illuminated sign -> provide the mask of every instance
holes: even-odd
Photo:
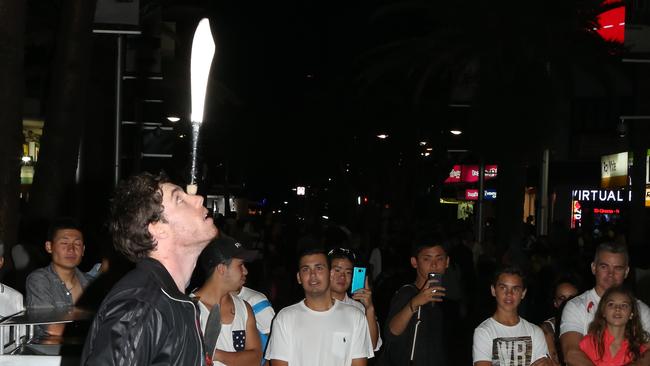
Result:
[[[465,182],[470,183],[479,181],[479,173],[480,169],[478,165],[454,165],[448,176],[444,183],[456,183]],[[488,180],[496,178],[498,172],[497,165],[485,165],[484,179]]]
[[[449,174],[448,178],[445,181],[445,183],[457,183],[461,181],[461,166],[459,165],[454,165],[452,169]]]
[[[572,203],[571,225],[572,229],[581,227],[582,221],[582,207],[579,201],[573,200]]]
[[[631,202],[631,191],[627,191],[621,190],[610,190],[596,189],[594,190],[573,190],[572,195],[573,199],[578,201],[593,202]]]
[[[478,200],[479,194],[478,189],[467,189],[465,192],[465,199],[468,200]]]
[[[647,150],[646,159],[646,185],[650,184],[650,149]]]
[[[597,16],[597,22],[599,26],[596,30],[599,35],[604,39],[608,41],[613,41],[623,43],[625,36],[625,6],[623,3],[622,5],[606,11]],[[607,4],[616,2],[616,0],[605,0],[602,4]]]
[[[598,208],[594,208],[593,210],[594,214],[620,214],[620,209],[612,209]]]
[[[626,152],[616,154],[601,156],[601,188],[619,188],[627,185],[628,167],[628,153]]]
[[[479,194],[479,190],[477,189],[466,189],[465,192],[465,199],[468,200],[478,200]],[[492,189],[488,189],[484,190],[484,200],[495,200],[497,195],[497,194],[496,190]]]
[[[303,196],[305,195],[305,191],[306,191],[304,186],[298,186],[296,189],[296,194],[299,196]]]

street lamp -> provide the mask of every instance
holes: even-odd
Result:
[[[191,194],[196,194],[198,188],[196,180],[197,152],[198,135],[204,116],[205,98],[209,74],[216,48],[212,35],[208,18],[202,18],[196,29],[192,42],[190,66],[191,90],[191,112],[192,140],[191,157],[190,182],[187,187],[187,192]]]

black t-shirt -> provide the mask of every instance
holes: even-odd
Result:
[[[420,323],[417,328],[417,333],[413,365],[418,366],[447,366],[447,360],[444,343],[443,325],[444,303],[426,304],[420,307]],[[414,337],[415,327],[418,320],[418,314],[417,310],[412,316],[407,327],[401,335],[395,336],[390,332],[389,324],[393,316],[406,306],[411,299],[418,294],[419,290],[413,285],[405,285],[396,292],[391,301],[389,313],[385,324],[384,335],[385,343],[380,365],[389,366],[405,366],[411,364],[409,363]]]

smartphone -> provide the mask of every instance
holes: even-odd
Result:
[[[352,282],[351,285],[350,292],[353,293],[356,291],[365,287],[365,282],[366,268],[364,267],[354,267],[353,270]]]
[[[438,286],[443,286],[443,274],[439,273],[429,273],[428,276],[428,280],[434,280],[438,282],[429,282],[429,287]]]

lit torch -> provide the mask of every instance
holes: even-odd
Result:
[[[203,18],[199,23],[196,29],[192,42],[190,71],[191,83],[191,116],[192,136],[190,181],[187,187],[187,192],[195,195],[198,189],[197,182],[197,148],[199,131],[204,117],[204,112],[206,92],[209,75],[212,62],[215,52],[215,45],[210,28],[209,21],[207,18]]]

